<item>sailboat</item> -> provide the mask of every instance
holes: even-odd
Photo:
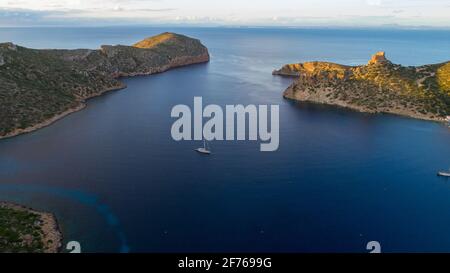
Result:
[[[444,171],[438,172],[438,176],[446,177],[450,177],[450,168],[449,171]]]
[[[199,148],[194,151],[197,151],[199,153],[209,155],[211,154],[211,152],[208,147],[206,140],[204,140],[203,143],[203,147]]]

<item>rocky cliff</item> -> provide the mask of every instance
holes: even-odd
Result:
[[[1,225],[0,248],[0,253],[58,253],[62,244],[62,235],[59,229],[57,221],[54,215],[49,213],[36,211],[29,208],[10,203],[0,202],[0,221]]]
[[[375,113],[391,113],[429,120],[443,121],[450,113],[450,62],[414,67],[407,67],[392,63],[386,57],[384,52],[377,52],[366,65],[356,66],[348,66],[325,62],[311,62],[287,65],[273,72],[274,75],[279,75],[295,77],[295,81],[284,93],[284,97],[289,99],[341,106],[364,112]]]
[[[103,46],[97,50],[82,49],[74,50],[39,50],[22,47],[9,43],[0,44],[0,138],[8,137],[31,131],[47,125],[60,118],[72,112],[83,108],[85,100],[111,90],[121,89],[125,87],[117,78],[124,76],[147,75],[163,72],[172,68],[210,61],[207,48],[198,40],[172,33],[164,33],[157,36],[148,38],[132,46]]]

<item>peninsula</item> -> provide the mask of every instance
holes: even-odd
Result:
[[[200,63],[208,62],[210,58],[207,48],[198,40],[174,33],[165,33],[146,39],[131,46],[118,45],[114,46],[106,45],[97,50],[86,49],[68,50],[58,50],[48,49],[42,50],[25,48],[11,43],[0,43],[0,139],[14,136],[41,128],[73,112],[84,108],[87,99],[100,95],[108,91],[125,88],[124,84],[117,79],[121,77],[156,74],[177,67]]]
[[[59,230],[56,218],[50,213],[39,212],[25,207],[10,203],[0,202],[0,253],[56,253],[60,250],[62,242],[62,235]]]
[[[358,111],[372,113],[391,113],[421,119],[439,121],[445,121],[450,114],[450,62],[413,67],[412,65],[407,67],[392,63],[387,59],[384,52],[379,52],[374,55],[367,65],[355,66],[349,66],[326,62],[310,62],[286,65],[279,70],[275,70],[272,74],[293,77],[295,77],[295,81],[284,93],[285,98],[294,100],[339,106],[353,109]]]

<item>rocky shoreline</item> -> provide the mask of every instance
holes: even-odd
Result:
[[[399,115],[417,119],[440,122],[447,122],[450,114],[450,89],[448,85],[450,78],[450,62],[433,65],[426,65],[418,67],[406,67],[394,64],[387,60],[384,52],[379,52],[374,55],[367,65],[359,66],[348,66],[325,62],[311,62],[286,65],[280,69],[274,71],[273,75],[292,77],[296,80],[284,91],[283,97],[290,100],[343,107],[356,111],[373,114],[380,113]]]
[[[427,121],[431,121],[441,123],[448,123],[448,120],[445,118],[437,118],[433,116],[420,115],[414,112],[410,112],[406,111],[402,112],[396,111],[391,111],[387,109],[383,111],[374,111],[374,110],[349,104],[345,102],[341,101],[337,101],[325,102],[320,100],[310,99],[300,99],[297,97],[293,97],[287,93],[289,91],[285,91],[282,98],[295,102],[301,102],[310,103],[318,105],[325,105],[331,107],[335,107],[347,109],[351,111],[355,111],[357,112],[376,115],[377,114],[386,114],[404,117],[409,118],[422,120]]]
[[[145,72],[129,73],[119,73],[114,75],[114,78],[121,79],[119,78],[126,77],[147,76],[159,73],[163,73],[169,70],[185,66],[196,64],[204,63],[209,61],[209,54],[205,54],[195,58],[190,58],[192,57],[182,59],[182,58],[175,60],[169,65],[164,66],[156,69],[152,71]],[[76,107],[67,110],[47,120],[26,128],[24,129],[18,129],[5,135],[0,135],[0,140],[2,139],[11,138],[23,134],[30,133],[37,130],[51,125],[57,121],[73,113],[83,110],[87,106],[85,102],[81,102],[81,104]],[[126,88],[125,84],[121,83],[121,86],[113,88],[106,89],[102,91],[92,95],[84,99],[86,101],[95,97],[100,96],[108,92],[113,91],[121,90]]]
[[[20,135],[32,132],[51,125],[59,120],[64,118],[69,115],[82,110],[87,106],[86,101],[95,97],[100,96],[108,92],[113,91],[121,90],[126,88],[125,83],[120,86],[115,88],[109,88],[95,94],[93,94],[82,101],[81,100],[79,105],[73,108],[67,110],[49,119],[24,129],[18,129],[5,135],[0,135],[0,140],[2,139],[11,138]]]
[[[37,211],[27,207],[20,205],[8,202],[0,202],[0,208],[4,209],[8,209],[17,212],[24,212],[28,214],[38,216],[37,224],[39,228],[42,233],[42,243],[44,247],[43,252],[46,253],[56,253],[60,252],[62,245],[62,241],[63,237],[58,224],[56,217],[50,213]],[[25,245],[31,242],[30,238],[32,235],[30,234],[20,234],[21,244]]]
[[[179,67],[208,62],[210,58],[208,50],[199,40],[172,33],[164,33],[146,39],[132,46],[103,46],[98,50],[79,49],[75,50],[37,50],[24,48],[10,43],[0,44],[0,92],[3,96],[0,100],[0,104],[5,105],[0,110],[0,116],[5,117],[0,122],[0,139],[10,138],[22,134],[28,133],[50,125],[58,120],[83,109],[86,105],[86,101],[110,91],[127,88],[120,80],[121,77],[129,77],[150,75],[167,71]]]
[[[325,105],[338,107],[347,109],[358,112],[370,114],[388,114],[429,121],[440,122],[449,122],[445,117],[436,117],[432,115],[426,115],[409,110],[405,109],[389,109],[377,110],[371,109],[367,107],[352,104],[346,101],[335,99],[331,100],[327,97],[327,93],[317,94],[315,96],[303,95],[296,93],[292,87],[292,86],[284,91],[283,96],[286,99],[299,102],[305,102]]]
[[[199,56],[193,57],[187,57],[177,58],[173,60],[171,60],[170,64],[160,67],[155,68],[149,71],[138,72],[134,72],[130,73],[121,72],[114,74],[114,77],[118,79],[124,77],[147,76],[160,73],[163,73],[169,70],[182,67],[191,65],[204,63],[209,62],[210,58],[209,54],[205,52],[205,54]]]

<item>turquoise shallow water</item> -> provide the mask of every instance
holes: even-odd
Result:
[[[90,100],[86,109],[34,133],[0,141],[0,199],[22,203],[36,208],[56,212],[67,241],[79,240],[85,252],[201,252],[205,251],[344,252],[364,252],[367,242],[375,240],[380,242],[384,251],[394,252],[403,251],[450,251],[450,181],[436,176],[438,170],[450,167],[450,130],[440,124],[387,115],[368,115],[331,107],[292,103],[280,96],[291,80],[272,76],[271,71],[286,63],[311,60],[323,60],[349,64],[364,64],[376,50],[384,50],[393,62],[409,65],[444,62],[450,58],[450,31],[292,29],[208,29],[196,28],[135,28],[0,29],[0,40],[38,48],[96,48],[101,44],[131,44],[145,37],[165,31],[174,31],[199,38],[211,50],[211,63],[182,68],[151,76],[124,79],[129,88]],[[214,156],[206,158],[193,152],[199,142],[175,142],[170,138],[171,108],[179,103],[192,105],[194,96],[202,96],[205,104],[280,104],[280,150],[273,153],[259,153],[259,142],[213,142]]]

